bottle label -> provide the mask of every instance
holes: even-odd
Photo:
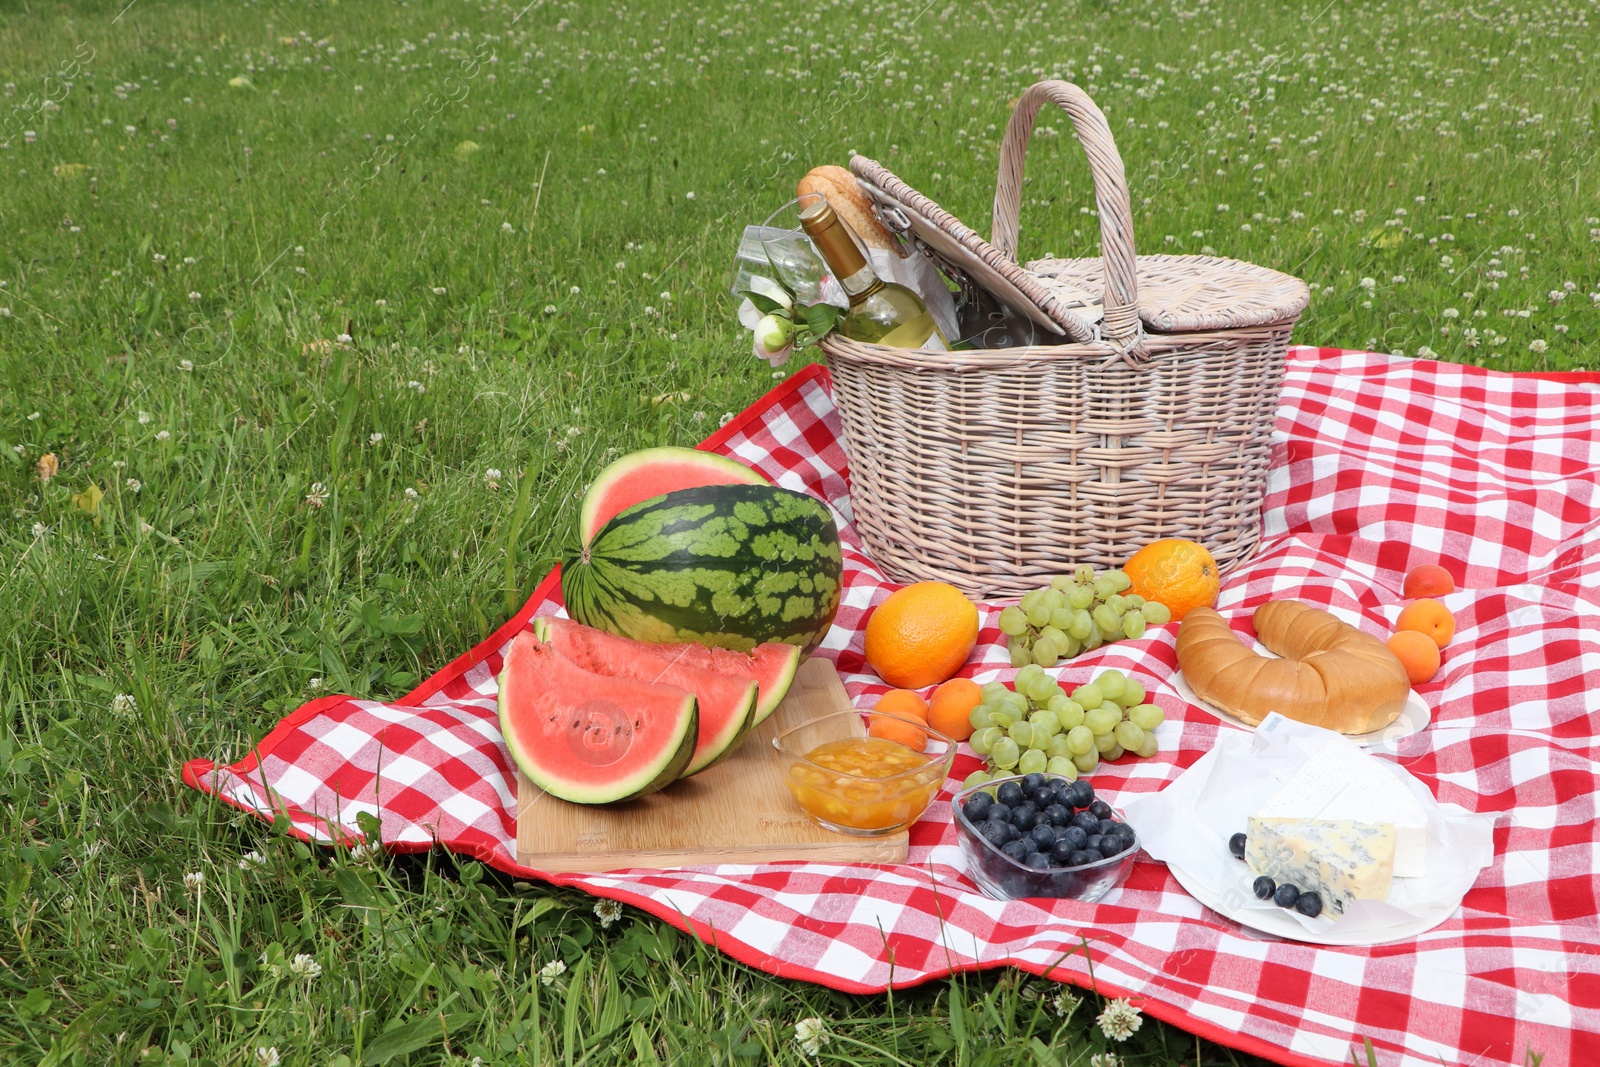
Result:
[[[949,348],[937,327],[930,313],[925,312],[889,331],[877,343],[893,347],[921,349],[935,351],[944,351]]]

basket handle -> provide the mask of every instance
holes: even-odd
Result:
[[[1039,109],[1048,101],[1058,104],[1069,116],[1089,161],[1094,180],[1101,231],[1101,245],[1105,276],[1103,336],[1124,348],[1140,347],[1142,332],[1139,322],[1133,233],[1130,198],[1123,164],[1105,116],[1082,89],[1062,80],[1036,82],[1022,94],[1012,114],[1002,141],[994,204],[991,243],[1012,260],[1017,260],[1018,219],[1025,154]]]

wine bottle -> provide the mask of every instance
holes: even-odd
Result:
[[[944,350],[950,347],[923,300],[910,288],[878,278],[853,235],[821,194],[813,194],[802,199],[799,221],[848,297],[849,307],[838,325],[843,335],[853,340],[903,348]]]

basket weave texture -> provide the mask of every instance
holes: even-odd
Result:
[[[1002,143],[993,224],[993,247],[1015,261],[1023,161],[1037,111],[1051,101],[1068,112],[1092,166],[1101,226],[1102,258],[1033,262],[1043,296],[1051,278],[1104,294],[1104,317],[1069,334],[1090,339],[1061,345],[937,352],[864,344],[832,333],[823,339],[850,460],[854,520],[870,555],[896,581],[943,580],[976,597],[1018,595],[1079,563],[1117,567],[1142,545],[1164,537],[1187,537],[1205,544],[1225,572],[1250,557],[1259,540],[1259,518],[1286,348],[1293,325],[1309,299],[1305,284],[1289,275],[1232,260],[1190,256],[1136,256],[1124,169],[1104,116],[1086,94],[1067,82],[1034,84],[1019,100]],[[851,166],[864,185],[882,190],[890,175],[858,156]],[[923,245],[950,272],[961,267]]]

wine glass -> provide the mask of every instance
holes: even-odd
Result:
[[[779,280],[793,292],[800,303],[808,305],[821,301],[823,281],[830,275],[827,267],[800,225],[799,218],[802,211],[824,198],[818,193],[809,193],[788,202],[770,215],[760,228],[761,242],[770,263]]]

